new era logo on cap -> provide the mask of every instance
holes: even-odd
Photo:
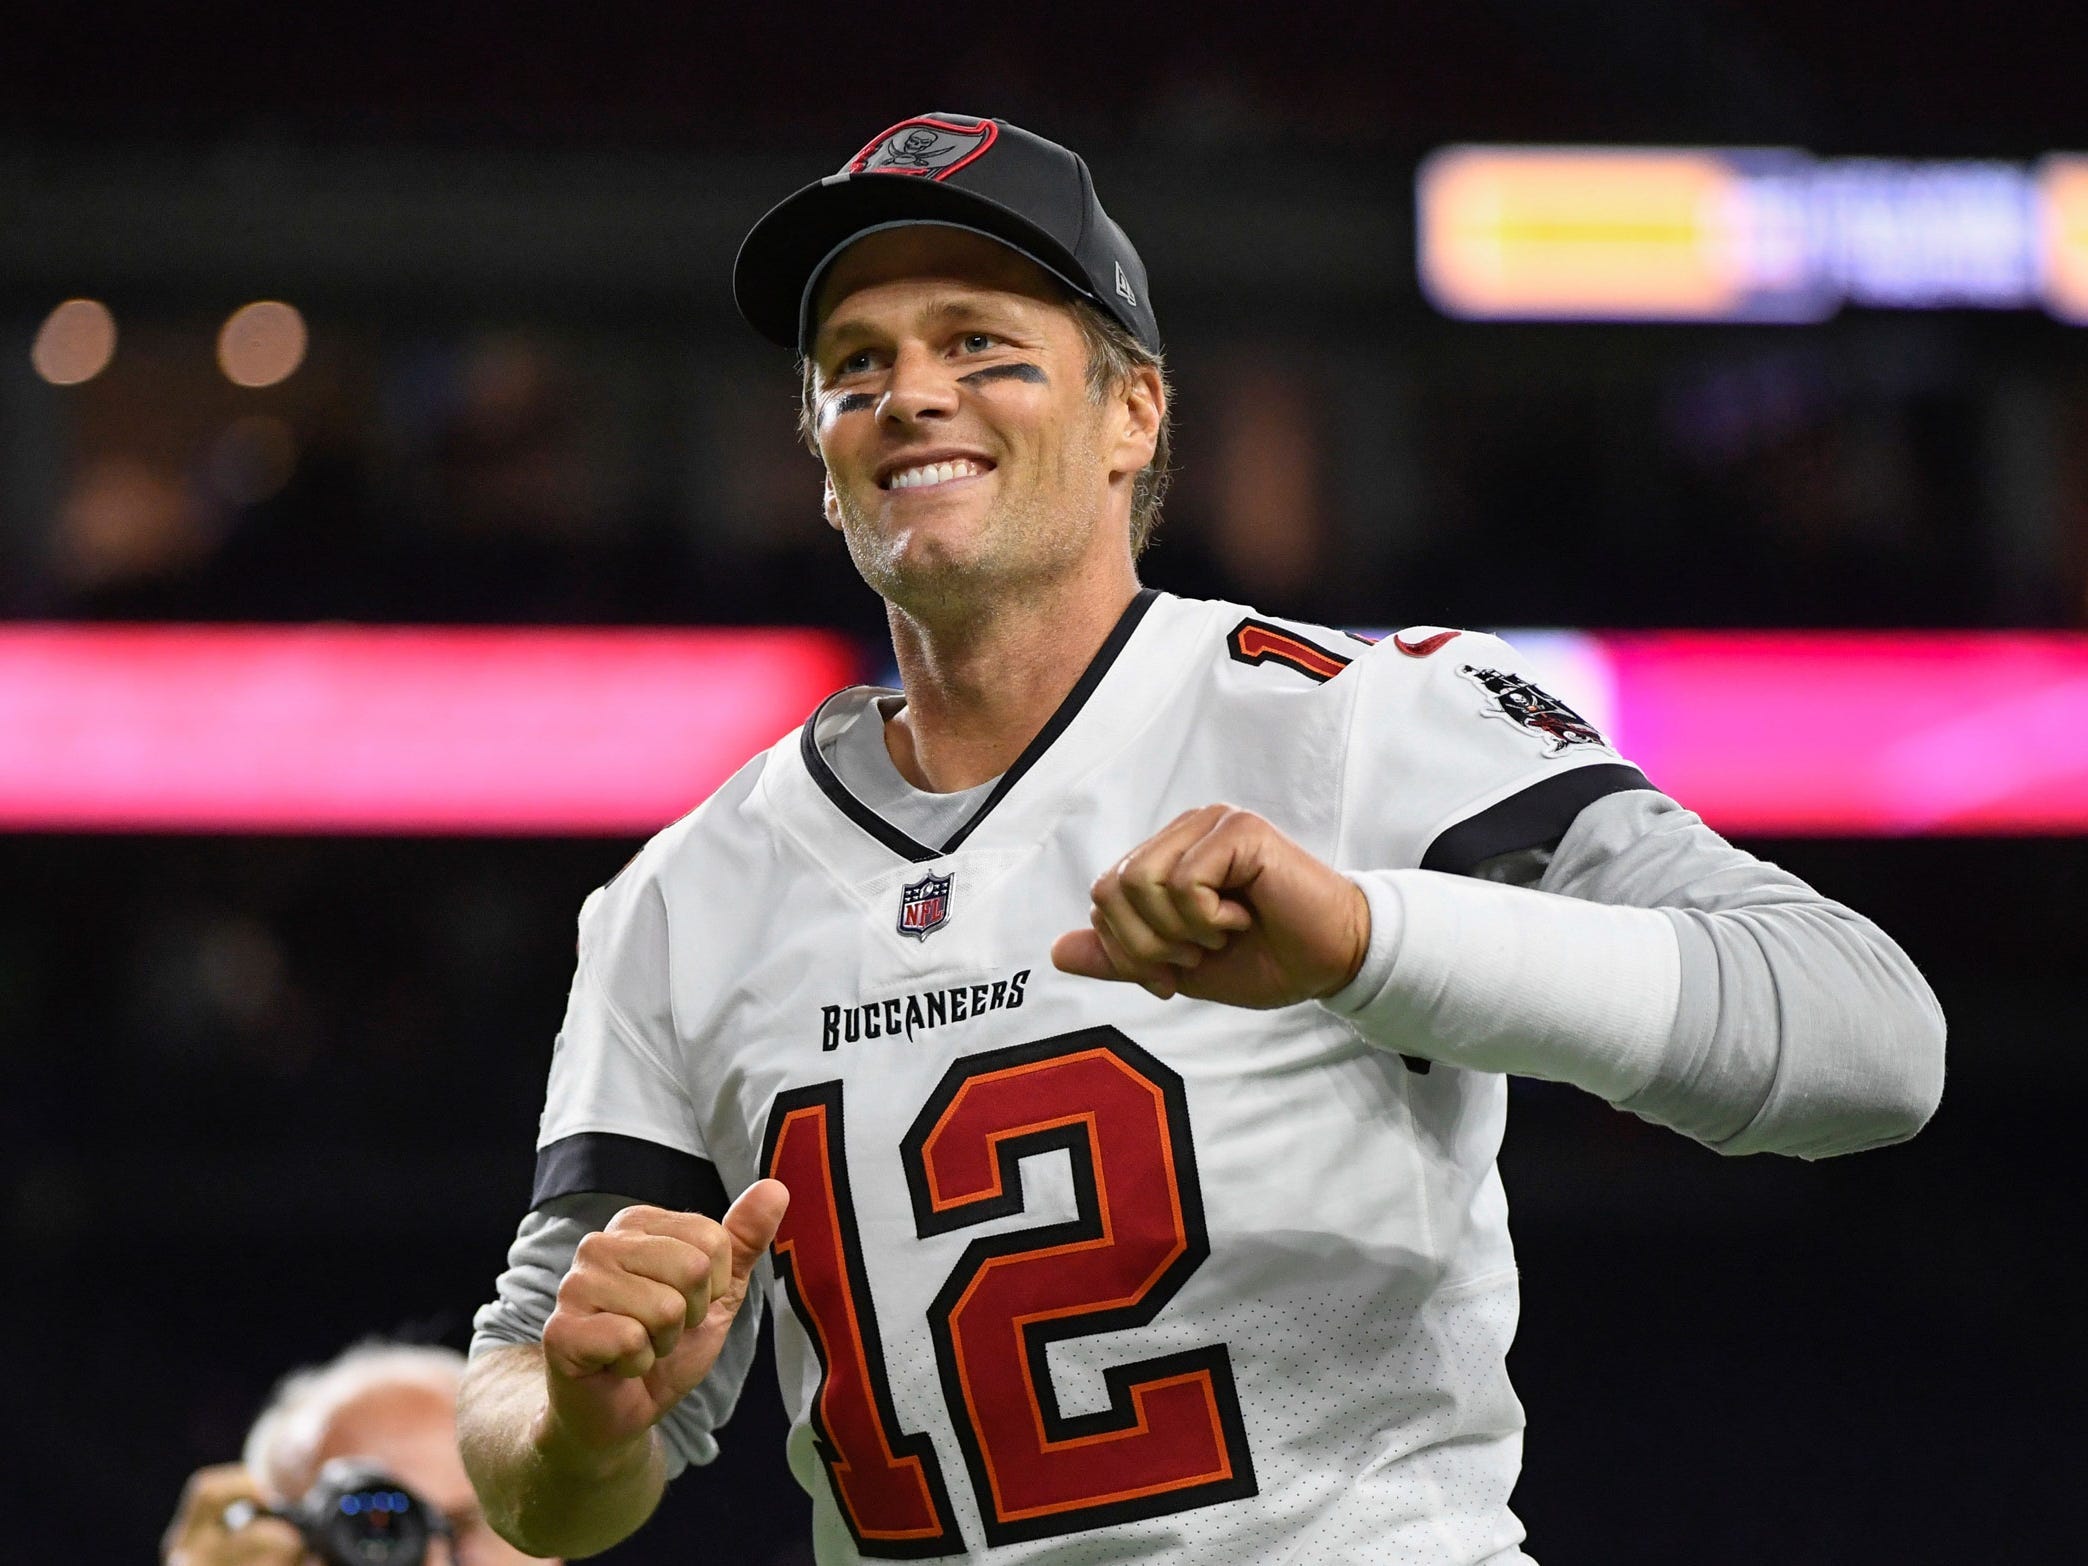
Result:
[[[898,123],[872,140],[844,167],[844,173],[883,173],[922,176],[941,181],[977,158],[995,141],[999,128],[992,119],[971,122],[923,116]]]
[[[1134,309],[1138,302],[1134,291],[1120,261],[1115,263],[1115,291]]]

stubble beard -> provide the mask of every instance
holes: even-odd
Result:
[[[949,623],[975,617],[991,603],[1019,595],[1069,571],[1086,554],[1088,529],[1072,527],[1053,512],[1066,506],[1066,499],[1036,495],[997,497],[973,530],[954,549],[937,540],[911,551],[881,531],[875,517],[836,491],[844,538],[853,563],[865,582],[895,610],[921,623]]]

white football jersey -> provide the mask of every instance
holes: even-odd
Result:
[[[1142,593],[1052,721],[948,843],[918,844],[851,796],[821,755],[819,735],[880,693],[848,690],[647,847],[583,912],[580,962],[542,1121],[536,1201],[586,1189],[711,1210],[764,1174],[791,1187],[789,1216],[756,1279],[774,1313],[793,1470],[812,1496],[820,1562],[980,1553],[1005,1561],[1519,1562],[1522,1530],[1509,1509],[1524,1421],[1504,1371],[1518,1295],[1496,1162],[1505,1080],[1406,1059],[1317,1003],[1259,1013],[1070,977],[1050,966],[1053,938],[1086,925],[1094,877],[1182,811],[1219,800],[1257,811],[1333,866],[1470,871],[1498,855],[1554,840],[1594,797],[1648,785],[1575,714],[1517,674],[1511,650],[1487,635],[1418,629],[1374,645],[1230,605]]]

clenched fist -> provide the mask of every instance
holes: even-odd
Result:
[[[550,1422],[559,1441],[595,1451],[616,1448],[643,1434],[710,1372],[745,1297],[752,1268],[773,1239],[787,1206],[788,1193],[779,1182],[764,1179],[749,1187],[720,1219],[640,1205],[621,1210],[605,1229],[582,1239],[542,1336]]]
[[[1367,953],[1371,929],[1368,903],[1360,888],[1254,813],[1215,803],[1183,814],[1104,873],[1092,886],[1091,929],[1062,934],[1052,947],[1052,962],[1067,974],[1136,983],[1163,999],[1178,994],[1244,1007],[1271,1008],[1329,996],[1353,980]]]

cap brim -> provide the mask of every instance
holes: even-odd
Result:
[[[969,230],[999,241],[1041,265],[1081,298],[1096,298],[1071,253],[1038,226],[998,202],[958,186],[909,176],[860,174],[833,178],[801,189],[769,211],[745,237],[734,264],[733,287],[738,310],[755,329],[772,342],[805,351],[800,328],[809,331],[807,291],[834,256],[852,240],[875,230],[912,224],[940,224]]]

